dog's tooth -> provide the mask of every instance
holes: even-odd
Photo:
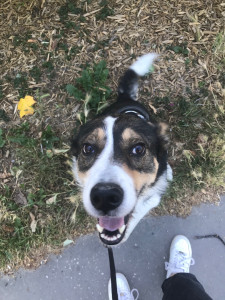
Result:
[[[118,238],[115,236],[114,236],[112,237],[112,241],[114,241]]]
[[[120,234],[122,234],[124,231],[126,227],[126,225],[122,225],[119,229]]]
[[[117,239],[121,238],[121,234],[117,234],[116,238],[117,236]]]
[[[100,234],[101,237],[106,240],[110,240],[110,236],[109,238],[108,236],[104,234]]]
[[[99,233],[102,233],[104,229],[103,227],[102,227],[98,224],[96,224],[96,227]]]

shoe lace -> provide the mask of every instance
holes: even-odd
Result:
[[[127,291],[122,291],[124,290],[120,291],[120,292],[118,296],[119,296],[119,299],[124,300],[137,300],[139,297],[139,293],[137,289],[132,289],[130,293],[127,293]],[[136,297],[134,296],[134,292],[136,293]]]
[[[131,295],[132,295],[134,300],[137,300],[139,297],[139,293],[137,289],[132,289],[131,291]],[[134,292],[136,292],[136,298],[134,298]]]
[[[169,262],[165,262],[165,268],[166,270],[170,269],[171,273],[185,272],[189,267],[190,265],[194,265],[195,263],[194,259],[191,257],[189,257],[182,252],[179,252],[175,255],[174,260],[174,261],[170,263]]]

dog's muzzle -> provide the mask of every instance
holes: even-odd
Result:
[[[92,205],[99,211],[101,211],[106,215],[111,211],[117,209],[115,208],[119,207],[122,202],[124,194],[123,190],[121,189],[119,185],[112,183],[98,183],[92,188],[90,196]]]

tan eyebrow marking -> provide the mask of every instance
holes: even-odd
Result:
[[[134,138],[141,138],[141,136],[135,132],[135,131],[130,128],[127,128],[123,131],[122,136],[123,140],[128,140]]]
[[[156,158],[154,156],[154,170],[150,173],[142,173],[136,170],[134,170],[130,169],[127,165],[123,165],[123,169],[133,180],[136,190],[139,192],[144,185],[148,186],[155,182],[155,180],[157,175],[159,164]]]
[[[97,128],[87,136],[86,137],[84,141],[84,142],[88,142],[93,143],[98,142],[99,144],[103,144],[105,142],[105,138],[106,136],[105,131],[101,128]]]
[[[103,129],[102,128],[98,128],[97,131],[97,135],[99,140],[104,140],[105,136],[105,133]]]

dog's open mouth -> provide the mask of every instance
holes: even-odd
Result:
[[[128,214],[127,216],[118,218],[116,217],[111,217],[107,216],[101,217],[98,218],[98,223],[96,226],[99,233],[100,238],[103,243],[107,245],[115,245],[119,243],[123,239],[126,229],[126,225],[128,221],[129,217]]]

